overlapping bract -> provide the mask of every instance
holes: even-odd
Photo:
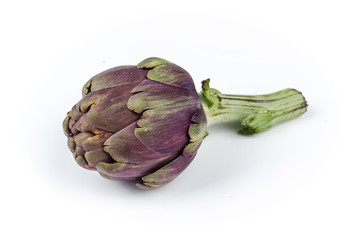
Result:
[[[78,164],[85,168],[97,170],[104,177],[115,180],[138,180],[137,186],[141,188],[156,188],[168,183],[181,173],[192,161],[205,135],[206,129],[206,120],[199,97],[191,77],[186,71],[178,66],[160,58],[150,58],[143,61],[136,66],[123,66],[110,69],[95,76],[87,82],[83,88],[83,98],[71,109],[63,123],[64,132],[68,138],[68,145]]]

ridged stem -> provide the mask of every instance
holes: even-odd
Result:
[[[285,121],[295,118],[306,112],[307,108],[307,103],[301,92],[290,88],[273,93],[264,95],[237,95],[223,94],[217,90],[209,87],[209,79],[202,82],[202,91],[200,95],[202,102],[204,111],[206,115],[208,126],[216,123],[236,121],[241,122],[243,127],[240,132],[247,135],[258,133],[270,128],[273,126]]]

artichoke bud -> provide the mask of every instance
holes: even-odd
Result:
[[[64,132],[68,139],[68,147],[72,152],[77,163],[84,168],[98,171],[101,176],[115,180],[130,180],[137,181],[137,186],[141,188],[155,188],[165,185],[181,173],[192,161],[206,133],[206,120],[199,95],[196,91],[192,78],[184,69],[172,63],[160,58],[147,58],[136,66],[122,66],[113,68],[98,74],[90,79],[84,86],[82,91],[83,97],[68,113],[63,123]]]
[[[202,90],[200,94],[197,93],[192,79],[188,72],[176,65],[166,60],[159,58],[148,58],[136,65],[122,66],[109,69],[94,76],[85,84],[82,90],[82,99],[68,112],[63,124],[64,132],[68,139],[68,146],[78,164],[87,169],[96,170],[103,177],[114,180],[127,180],[136,181],[136,187],[147,189],[157,188],[168,183],[177,177],[193,160],[204,138],[207,134],[206,127],[215,123],[234,121],[240,122],[242,126],[240,133],[250,135],[264,131],[284,121],[295,118],[306,112],[307,108],[307,103],[301,92],[290,88],[266,95],[243,95],[223,94],[219,91],[209,86],[209,79],[202,82]]]

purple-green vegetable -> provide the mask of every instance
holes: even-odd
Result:
[[[203,81],[202,92],[198,95],[191,77],[184,69],[168,61],[158,58],[149,58],[134,66],[122,66],[113,68],[100,73],[92,78],[84,85],[82,93],[83,97],[68,113],[63,123],[63,128],[68,140],[68,146],[72,152],[77,163],[87,169],[97,170],[104,177],[114,180],[128,180],[137,182],[136,186],[147,189],[157,188],[166,184],[178,176],[193,160],[202,141],[207,134],[206,127],[214,123],[232,121],[240,121],[243,127],[240,131],[243,134],[254,134],[265,130],[281,122],[297,117],[306,111],[307,105],[305,100],[301,93],[294,89],[286,89],[272,94],[255,96],[222,94],[217,90],[209,87],[209,80]]]

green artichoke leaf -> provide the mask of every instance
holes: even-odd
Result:
[[[191,77],[190,74],[180,67],[174,64],[166,64],[168,65],[163,65],[156,67],[152,69],[148,72],[147,77],[152,80],[171,85],[183,88],[190,89],[195,89],[195,86]]]
[[[172,63],[164,59],[155,57],[151,57],[144,60],[137,65],[138,68],[145,68],[147,69],[152,68],[163,65],[171,64]]]

